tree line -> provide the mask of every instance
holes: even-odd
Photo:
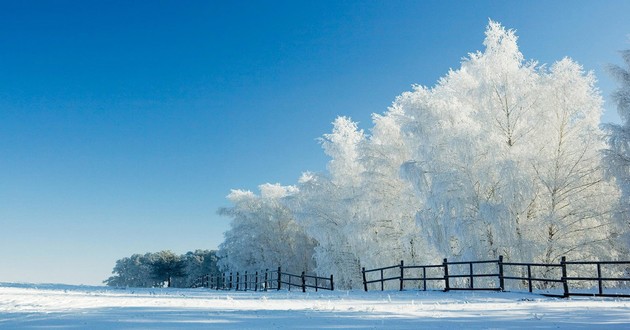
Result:
[[[326,171],[320,173],[304,172],[295,185],[261,184],[259,193],[243,190],[232,190],[228,198],[232,205],[218,211],[232,220],[217,254],[220,269],[263,269],[286,265],[297,271],[307,270],[320,274],[334,274],[339,288],[361,288],[360,267],[374,268],[403,259],[415,264],[439,263],[439,256],[467,260],[494,259],[503,254],[508,262],[525,260],[543,263],[558,263],[562,255],[577,260],[609,260],[628,259],[629,244],[630,166],[630,72],[614,65],[611,70],[622,86],[613,96],[623,124],[600,125],[603,103],[593,72],[587,72],[575,61],[566,57],[548,66],[526,58],[519,50],[516,33],[491,20],[485,31],[484,50],[468,54],[459,68],[452,69],[432,87],[417,85],[398,96],[384,114],[374,114],[372,126],[367,133],[349,118],[341,116],[334,121],[332,131],[319,140],[330,160]],[[630,51],[621,54],[630,67]]]
[[[120,287],[174,287],[185,288],[193,286],[200,277],[209,274],[215,274],[219,272],[217,265],[218,260],[216,251],[210,250],[196,250],[182,255],[178,255],[168,250],[153,253],[137,254],[117,260],[112,273],[115,274],[104,281],[105,285]]]

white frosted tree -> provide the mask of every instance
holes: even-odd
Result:
[[[598,152],[603,146],[602,134],[598,127],[602,101],[594,85],[594,78],[569,59],[560,60],[548,70],[524,59],[517,46],[515,33],[494,22],[489,23],[484,44],[487,50],[471,54],[459,70],[451,70],[433,89],[418,86],[411,92],[403,93],[390,109],[390,113],[396,112],[402,131],[413,151],[406,174],[415,185],[417,195],[424,207],[418,214],[418,226],[439,252],[445,255],[466,258],[495,257],[500,254],[523,260],[557,261],[561,255],[580,257],[597,256],[606,248],[611,234],[609,226],[617,195],[615,186],[603,177]]]
[[[261,195],[256,195],[249,191],[233,190],[228,197],[234,206],[230,208],[222,208],[218,213],[232,218],[231,229],[225,233],[225,240],[220,246],[218,254],[220,258],[218,264],[221,269],[238,271],[270,269],[274,269],[280,266],[287,270],[295,272],[310,271],[314,269],[313,250],[315,243],[310,237],[306,236],[303,228],[296,223],[292,212],[282,204],[281,199],[295,193],[296,189],[291,186],[281,186],[277,184],[264,184],[259,187]]]
[[[338,286],[346,288],[358,288],[361,284],[360,267],[381,267],[383,263],[392,264],[404,259],[411,262],[428,261],[428,248],[415,226],[415,215],[420,207],[415,201],[412,185],[402,177],[400,168],[408,158],[408,152],[399,128],[390,116],[373,115],[374,125],[369,138],[348,118],[340,117],[335,120],[332,133],[324,135],[321,141],[326,154],[331,157],[328,167],[329,175],[305,173],[300,180],[299,193],[292,197],[291,209],[295,210],[299,223],[305,226],[307,233],[317,241],[316,255],[319,274],[335,274]]]
[[[605,125],[607,132],[609,147],[604,151],[605,163],[607,168],[607,172],[614,177],[622,192],[622,197],[618,214],[617,213],[618,229],[621,243],[623,244],[627,252],[630,244],[630,238],[628,234],[630,227],[630,185],[630,49],[620,52],[625,63],[625,68],[617,65],[611,65],[609,68],[610,73],[619,82],[620,86],[612,95],[617,107],[617,111],[621,119],[622,124],[609,124]]]
[[[394,263],[403,260],[412,263],[435,261],[429,256],[436,254],[428,253],[431,249],[422,238],[415,224],[415,215],[422,207],[414,195],[413,186],[402,174],[402,168],[410,158],[410,152],[393,112],[386,116],[373,114],[373,125],[370,136],[362,143],[360,160],[363,165],[362,179],[360,188],[362,193],[357,200],[360,204],[358,217],[362,230],[362,235],[358,237],[354,241],[360,254],[364,266],[374,268],[382,266],[384,262]]]
[[[344,117],[338,117],[333,123],[333,133],[325,134],[320,141],[325,152],[331,159],[328,164],[329,175],[322,175],[310,173],[304,173],[299,182],[299,193],[292,198],[290,204],[296,215],[298,221],[305,229],[307,234],[318,242],[315,251],[315,258],[317,265],[317,272],[322,275],[334,274],[336,278],[336,285],[341,288],[349,288],[360,285],[360,266],[361,262],[357,253],[356,246],[352,241],[364,230],[359,226],[357,197],[362,193],[360,189],[362,166],[359,160],[359,149],[365,138],[364,134],[350,118]]]
[[[613,230],[613,216],[618,203],[619,192],[614,183],[605,179],[602,166],[601,153],[605,146],[604,136],[599,127],[601,111],[601,97],[594,87],[595,79],[592,74],[585,74],[580,66],[569,59],[563,59],[553,65],[544,80],[546,98],[541,112],[547,115],[544,127],[547,133],[546,142],[538,148],[539,156],[531,161],[536,173],[534,177],[538,185],[537,214],[540,218],[538,227],[540,236],[546,239],[544,250],[540,256],[543,262],[557,261],[562,255],[580,259],[597,257],[607,259],[616,257],[614,249],[609,245]]]
[[[507,31],[497,23],[491,21],[486,32],[486,51],[471,54],[459,70],[452,70],[432,89],[416,86],[412,92],[403,93],[390,109],[389,113],[396,112],[403,131],[413,149],[412,159],[404,168],[406,175],[415,185],[418,198],[425,205],[418,215],[418,226],[441,255],[474,258],[510,254],[515,250],[524,250],[524,239],[515,239],[514,234],[524,231],[520,219],[525,213],[523,196],[531,187],[518,168],[529,151],[526,143],[534,139],[532,125],[539,121],[533,108],[537,105],[538,91],[535,63],[525,63],[518,49],[513,31]]]

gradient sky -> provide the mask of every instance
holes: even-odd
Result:
[[[49,282],[79,284],[99,284],[110,275],[116,260],[132,254],[169,249],[179,254],[194,249],[216,249],[230,221],[215,214],[219,207],[229,205],[225,197],[233,187],[254,190],[264,182],[294,184],[303,171],[324,171],[327,159],[315,139],[330,130],[336,115],[349,115],[367,130],[371,125],[370,113],[384,113],[395,97],[415,84],[432,85],[471,52],[483,49],[484,30],[490,18],[518,31],[520,47],[526,58],[549,64],[568,55],[596,74],[603,97],[607,98],[616,85],[603,70],[608,62],[622,64],[617,50],[630,48],[630,1],[128,1],[0,1],[0,282]],[[613,105],[607,102],[603,122],[618,122]]]

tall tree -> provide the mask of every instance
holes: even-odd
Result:
[[[628,235],[630,224],[629,217],[630,219],[630,50],[626,50],[621,52],[626,68],[616,65],[611,65],[609,68],[610,73],[619,82],[620,86],[612,95],[614,101],[616,102],[617,110],[622,122],[621,124],[609,124],[605,125],[607,132],[609,147],[604,152],[608,173],[614,177],[622,192],[622,196],[620,212],[617,216],[621,240],[626,246],[630,245],[630,236]]]
[[[322,275],[334,273],[339,287],[349,287],[357,286],[361,279],[359,273],[361,263],[358,248],[354,241],[361,237],[365,228],[361,224],[360,219],[358,197],[363,193],[360,188],[362,179],[361,174],[364,170],[360,160],[360,147],[365,139],[364,132],[358,129],[357,124],[347,117],[337,117],[333,123],[333,132],[324,135],[320,140],[325,153],[331,157],[328,166],[329,175],[309,173],[304,173],[298,184],[299,192],[291,198],[291,209],[295,212],[298,223],[305,228],[306,233],[317,242],[314,255],[317,265],[317,272]]]
[[[526,62],[518,49],[514,32],[491,21],[486,32],[485,51],[471,54],[459,70],[453,70],[432,89],[420,87],[399,97],[393,107],[404,114],[397,116],[402,130],[413,150],[412,156],[416,166],[407,171],[409,176],[424,179],[415,180],[418,196],[424,207],[419,213],[419,226],[442,254],[470,258],[495,257],[500,254],[519,259],[553,261],[566,254],[576,257],[597,256],[605,249],[610,237],[611,214],[616,204],[616,187],[603,177],[598,151],[603,147],[602,133],[598,127],[601,110],[601,99],[595,88],[593,74],[587,74],[572,60],[564,59],[554,64],[549,70],[531,61]]]

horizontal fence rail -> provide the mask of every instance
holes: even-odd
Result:
[[[450,262],[445,258],[443,262],[444,271],[445,291],[456,290],[480,290],[503,291],[502,281],[503,275],[502,267],[500,266],[502,262],[502,256],[497,260],[473,261]],[[499,283],[494,287],[487,286],[475,287],[475,279],[479,279],[481,278],[497,278]],[[497,271],[492,273],[484,272],[475,272],[475,265],[489,265],[494,266],[495,263],[497,266]],[[463,279],[468,282],[468,286],[451,286],[450,279]],[[449,273],[449,266],[457,266],[457,271],[451,267],[451,271]]]
[[[522,283],[527,283],[528,292],[532,293],[534,289],[534,284],[541,284],[542,287],[549,287],[549,285],[557,283],[562,284],[564,283],[561,276],[558,278],[552,278],[548,276],[544,277],[545,274],[553,273],[555,269],[557,274],[558,271],[563,272],[563,264],[526,263],[504,262],[503,265],[504,269],[510,270],[509,275],[504,275],[502,279],[516,281]],[[560,295],[544,294],[550,296],[558,296]],[[519,272],[521,275],[517,275]]]
[[[425,291],[429,289],[427,283],[431,283],[432,288],[445,291],[458,290],[480,290],[505,291],[509,287],[513,287],[515,282],[517,287],[526,286],[529,292],[534,292],[534,289],[561,289],[562,294],[540,293],[544,295],[558,297],[581,296],[630,297],[627,293],[610,292],[610,288],[628,287],[630,283],[630,261],[568,261],[562,256],[560,263],[538,263],[504,262],[502,255],[497,260],[469,261],[449,261],[445,258],[441,264],[406,266],[402,260],[399,264],[386,267],[371,269],[362,268],[363,289],[367,292],[370,285],[379,284],[381,291],[385,289],[385,284],[393,282],[398,284],[398,290],[403,291],[409,282],[417,284],[412,287]],[[578,290],[588,287],[585,283],[597,283],[597,292],[584,292]],[[606,282],[615,284],[607,286]]]
[[[192,287],[201,287],[219,290],[254,291],[280,290],[284,288],[290,291],[293,288],[299,288],[305,293],[308,287],[317,290],[334,290],[334,279],[332,274],[330,277],[324,277],[312,275],[307,275],[304,271],[300,275],[284,272],[280,266],[278,269],[274,270],[235,272],[228,272],[219,274],[207,275],[202,276],[193,283]]]
[[[583,276],[567,276],[564,274],[564,282],[567,287],[565,293],[568,296],[591,296],[614,297],[623,297],[630,298],[630,294],[612,293],[604,292],[605,286],[604,284],[610,282],[623,283],[626,285],[630,282],[630,278],[628,271],[630,268],[630,261],[566,261],[563,256],[562,262],[566,267],[591,268],[589,272],[583,269],[581,270],[592,276],[585,275]],[[596,281],[598,290],[596,293],[569,291],[570,285],[567,284],[576,281],[592,283]],[[622,266],[621,268],[625,270],[623,277],[607,276],[603,275],[605,270],[610,270],[611,266]]]

